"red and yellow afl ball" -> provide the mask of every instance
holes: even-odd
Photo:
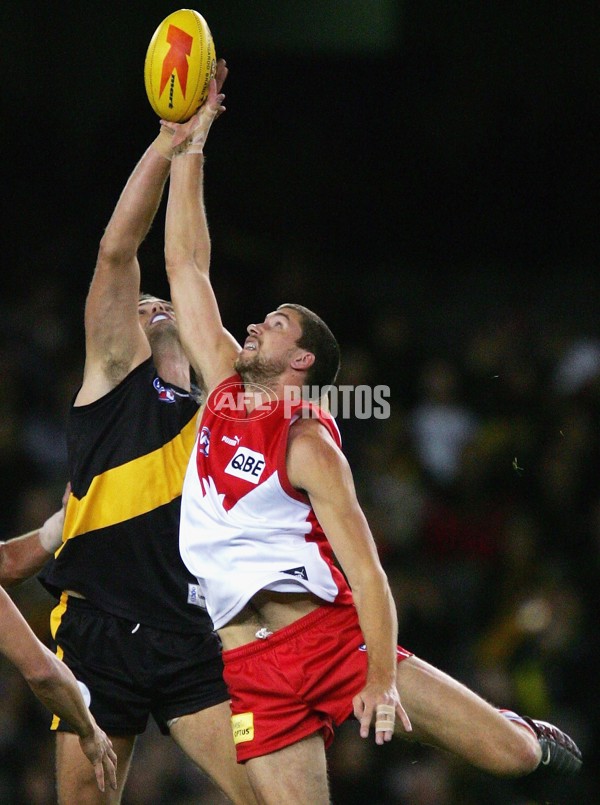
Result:
[[[146,94],[153,109],[160,118],[174,122],[183,122],[189,119],[206,98],[210,79],[214,76],[216,68],[216,57],[213,39],[205,19],[196,10],[182,9],[169,15],[160,23],[151,39],[145,58],[144,75]]]

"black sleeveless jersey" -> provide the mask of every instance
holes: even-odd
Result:
[[[188,393],[160,380],[151,357],[135,369],[116,387],[100,399],[90,404],[71,408],[67,428],[70,478],[72,488],[66,511],[63,544],[40,574],[40,580],[55,596],[68,589],[81,593],[95,606],[112,614],[148,625],[179,632],[213,630],[205,611],[193,603],[196,599],[196,579],[185,567],[179,554],[179,514],[183,479],[195,439],[198,404]]]

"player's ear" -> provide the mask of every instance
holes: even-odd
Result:
[[[313,365],[315,360],[315,356],[312,352],[303,351],[294,356],[291,362],[291,367],[299,371],[306,371]]]

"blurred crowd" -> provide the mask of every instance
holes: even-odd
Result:
[[[531,805],[551,802],[567,805],[600,801],[599,754],[595,737],[600,728],[600,707],[594,684],[600,673],[600,653],[596,649],[600,552],[600,340],[593,329],[574,325],[577,315],[553,321],[504,307],[495,315],[467,316],[467,302],[447,296],[412,308],[399,291],[402,274],[386,286],[391,269],[369,274],[369,294],[365,278],[322,280],[317,268],[290,256],[258,291],[249,282],[237,296],[225,282],[220,290],[226,324],[242,339],[244,325],[280,301],[300,301],[322,314],[342,341],[343,365],[339,385],[389,385],[390,418],[341,418],[339,423],[360,496],[394,590],[399,616],[399,643],[463,681],[497,705],[556,723],[575,738],[584,753],[584,773],[571,781],[533,776],[520,780],[498,780],[456,763],[451,756],[398,740],[380,748],[361,740],[352,721],[342,727],[330,753],[332,794],[335,805]],[[0,323],[0,364],[3,392],[0,396],[0,540],[35,528],[59,505],[67,474],[64,430],[66,410],[81,378],[83,297],[74,301],[59,284],[42,280],[24,296],[9,300]],[[0,659],[0,802],[4,805],[52,805],[55,801],[49,719],[14,670]],[[181,805],[223,802],[210,784],[153,726],[138,744],[124,805]],[[53,603],[35,579],[12,591],[15,599],[39,636],[48,642],[48,613]],[[215,256],[237,271],[233,252]]]

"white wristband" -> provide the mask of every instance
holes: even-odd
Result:
[[[64,521],[64,509],[62,509],[48,518],[39,530],[39,539],[42,546],[48,553],[53,553],[59,548],[62,543],[62,536]]]

